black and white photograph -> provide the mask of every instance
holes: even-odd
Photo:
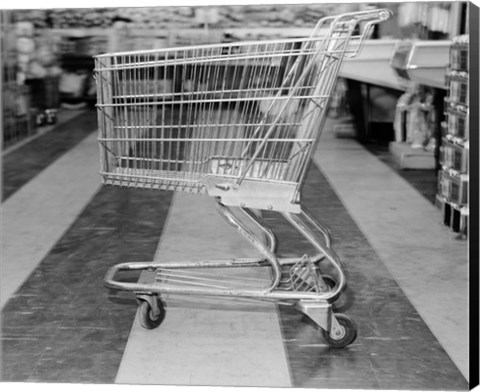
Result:
[[[0,4],[1,251],[0,256],[0,387],[89,388],[97,386],[209,387],[262,389],[466,391],[478,386],[478,287],[479,7],[470,1],[363,2],[285,1],[92,1],[76,4],[53,1],[25,4]]]

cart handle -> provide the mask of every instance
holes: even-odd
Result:
[[[333,24],[341,22],[346,22],[351,21],[355,25],[361,22],[368,22],[373,24],[377,24],[387,20],[394,14],[390,9],[380,8],[382,9],[376,9],[346,13],[338,15],[327,17],[320,19],[316,26],[312,35],[316,35],[321,26],[328,22]]]
[[[345,54],[345,57],[356,57],[363,47],[366,39],[371,35],[374,25],[388,20],[393,14],[391,10],[383,8],[380,9],[375,9],[363,11],[352,12],[324,18],[320,19],[315,28],[311,36],[312,37],[319,35],[323,26],[328,23],[332,26],[339,24],[350,23],[350,28],[352,32],[358,24],[366,22],[360,32],[360,37],[357,48],[352,52]]]
[[[339,25],[348,24],[348,36],[341,38],[346,40],[347,44],[352,40],[355,27],[361,22],[367,22],[360,33],[359,40],[356,48],[347,54],[344,50],[343,57],[356,57],[364,45],[366,39],[371,33],[375,24],[379,23],[388,19],[393,15],[393,12],[387,9],[376,9],[365,11],[347,13],[320,19],[315,28],[310,38],[314,38],[321,35],[321,30],[324,25],[328,23],[329,28],[326,39],[334,39],[336,33],[335,28]],[[301,85],[303,77],[309,72],[315,62],[311,61],[304,70],[291,90],[289,97],[284,102],[282,108],[272,123],[264,136],[262,141],[257,148],[237,181],[237,185],[241,185],[247,174],[265,146],[268,139],[274,130],[284,111],[290,102],[292,96]],[[286,84],[290,74],[293,74],[296,65],[294,65],[288,74],[282,86]],[[273,99],[263,118],[265,118],[274,105]],[[275,97],[281,96],[281,88]],[[260,129],[258,126],[254,133],[255,136]],[[243,151],[243,156],[248,148],[248,146]],[[318,53],[314,54],[315,59]],[[303,48],[305,50],[307,46]]]

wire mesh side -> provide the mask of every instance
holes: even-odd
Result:
[[[334,17],[330,24],[322,23],[312,37],[305,39],[210,45],[153,51],[129,52],[98,56],[96,62],[102,169],[104,177],[120,185],[176,188],[186,191],[201,191],[203,177],[210,174],[227,177],[240,183],[245,178],[258,180],[300,184],[305,176],[307,164],[319,135],[341,62],[344,56],[356,50],[348,44],[363,37],[354,35],[355,24]]]

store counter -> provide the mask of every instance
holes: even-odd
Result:
[[[407,85],[400,79],[391,66],[390,63],[399,40],[367,40],[361,52],[355,58],[346,58],[340,70],[339,76],[348,79],[360,82],[402,91],[406,89]]]
[[[409,83],[400,78],[390,64],[392,58],[399,40],[389,39],[380,39],[378,40],[367,40],[358,56],[345,59],[339,73],[340,77],[345,79],[347,84],[349,108],[355,120],[357,133],[357,138],[361,141],[367,141],[371,139],[389,140],[393,135],[393,123],[397,99],[406,89]]]

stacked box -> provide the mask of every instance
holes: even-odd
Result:
[[[437,194],[442,197],[448,202],[457,206],[462,207],[468,205],[468,174],[460,174],[453,170],[448,170],[444,168],[443,170],[439,172],[438,185],[438,190]]]
[[[444,135],[450,135],[458,138],[465,141],[469,139],[468,112],[468,111],[459,110],[460,108],[449,105],[446,109],[445,113],[446,119],[446,131]]]
[[[452,169],[456,172],[463,174],[468,173],[469,152],[468,145],[468,141],[463,143],[458,139],[447,134],[442,140],[442,144],[440,148],[440,164],[444,167]]]

